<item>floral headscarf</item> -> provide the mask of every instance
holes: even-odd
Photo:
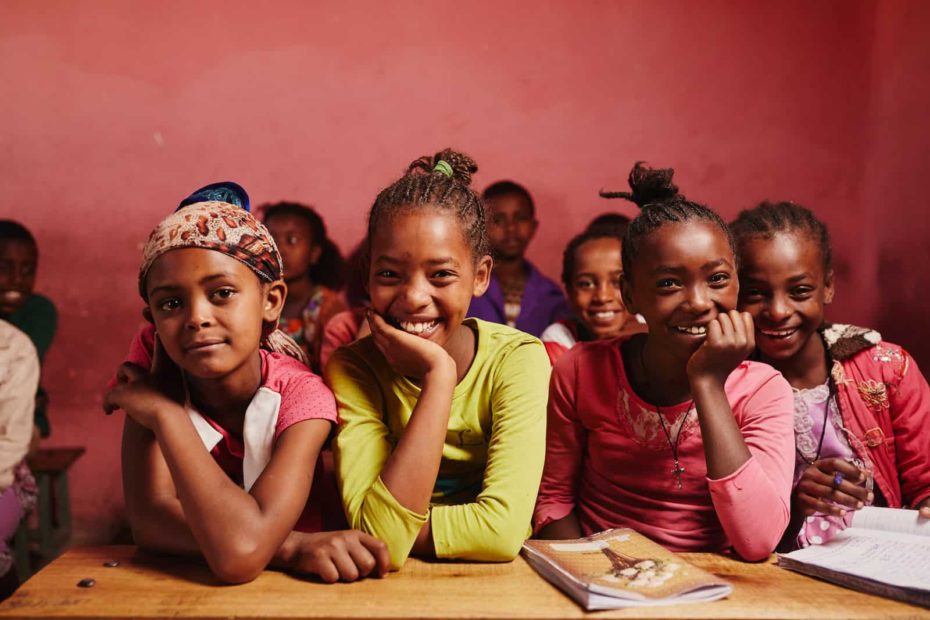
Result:
[[[163,220],[151,233],[143,250],[143,257],[139,273],[139,293],[148,302],[145,286],[145,282],[148,272],[155,261],[168,251],[186,248],[198,248],[218,251],[241,262],[251,269],[263,282],[274,282],[282,278],[283,270],[282,258],[268,229],[252,215],[239,206],[219,201],[209,201],[183,206]],[[266,326],[262,346],[270,350],[285,353],[307,363],[306,356],[297,344],[272,324]]]

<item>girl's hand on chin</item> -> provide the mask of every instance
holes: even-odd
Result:
[[[749,313],[732,310],[721,314],[708,324],[704,342],[690,358],[687,365],[687,372],[690,379],[712,378],[723,383],[729,375],[755,348],[753,321]]]
[[[429,340],[408,333],[391,326],[377,313],[368,311],[368,321],[375,344],[394,370],[406,376],[421,380],[429,373],[444,366],[449,367],[455,373],[455,363],[449,354],[439,345]]]
[[[160,414],[173,408],[183,412],[177,402],[172,399],[155,386],[155,380],[154,376],[135,364],[129,363],[123,363],[117,371],[118,383],[104,396],[104,409],[109,414],[117,409],[121,409],[138,423],[150,430],[154,430],[158,423],[158,418]]]

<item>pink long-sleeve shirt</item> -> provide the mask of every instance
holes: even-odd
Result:
[[[536,530],[575,511],[585,535],[613,527],[630,527],[675,551],[721,551],[732,547],[745,560],[765,559],[774,549],[788,523],[794,454],[792,390],[785,379],[768,365],[744,361],[729,375],[724,389],[752,457],[730,476],[715,480],[708,478],[697,412],[691,402],[659,409],[637,397],[627,381],[619,339],[580,344],[562,356],[553,370],[548,411],[547,448],[545,467],[534,517]],[[678,449],[679,463],[684,469],[679,490],[675,476],[672,449],[658,418],[660,410],[674,442],[681,423]]]

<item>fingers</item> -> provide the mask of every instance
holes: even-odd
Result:
[[[298,571],[316,574],[324,581],[331,583],[338,581],[349,582],[372,575],[382,576],[390,569],[390,560],[386,545],[376,538],[358,531],[349,530],[336,532],[327,532],[314,536],[308,548],[305,548],[293,565]]]
[[[390,554],[387,545],[379,539],[367,534],[360,533],[359,537],[359,541],[367,550],[372,556],[375,562],[376,572],[377,576],[382,577],[390,570],[391,561],[390,560]]]
[[[121,364],[117,371],[117,379],[119,383],[133,383],[140,380],[145,377],[146,373],[142,368],[135,364],[127,362],[122,364]]]
[[[726,313],[722,313],[717,316],[716,322],[720,328],[720,340],[732,340],[734,332],[734,326],[731,317]]]
[[[103,404],[103,409],[106,415],[111,415],[115,411],[119,409],[119,406],[116,404],[114,392],[120,387],[117,384],[113,389],[109,391],[104,395]]]
[[[919,509],[918,513],[918,517],[922,519],[930,519],[930,506],[924,506]]]
[[[327,583],[334,583],[339,581],[340,574],[338,569],[330,557],[325,556],[321,556],[314,559],[312,566],[308,567],[307,571],[318,575],[321,579]]]
[[[335,551],[330,557],[338,572],[339,580],[346,582],[356,581],[360,576],[360,571],[356,564],[351,550],[354,546],[351,541],[342,541],[343,544],[339,545]]]
[[[837,472],[842,473],[845,480],[849,480],[856,483],[860,483],[865,481],[868,475],[867,471],[859,468],[854,464],[842,458],[831,458],[821,459],[813,463],[813,466],[831,478]]]
[[[873,493],[860,484],[866,480],[868,474],[851,463],[839,458],[822,459],[805,469],[797,488],[797,501],[804,514],[808,516],[817,512],[842,516],[848,508],[854,510],[862,507],[874,499]]]
[[[368,315],[368,322],[375,344],[385,354],[390,344],[389,331],[390,327],[386,321],[381,316],[374,312],[369,310]]]
[[[750,352],[755,349],[755,338],[754,325],[752,317],[748,312],[738,312],[737,315],[741,321],[743,333],[742,336],[747,347]]]

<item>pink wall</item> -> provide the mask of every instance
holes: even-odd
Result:
[[[730,216],[764,198],[789,198],[814,207],[832,226],[840,268],[835,318],[879,325],[930,363],[930,329],[902,321],[926,317],[930,307],[914,266],[929,264],[923,182],[930,176],[926,159],[929,8],[920,2],[543,2],[277,2],[259,6],[252,2],[6,2],[0,4],[0,179],[2,216],[15,216],[34,230],[43,249],[38,288],[55,299],[61,313],[61,331],[44,369],[52,398],[53,444],[86,444],[90,449],[74,470],[72,485],[79,541],[105,541],[119,525],[121,499],[118,458],[120,418],[106,418],[99,412],[100,392],[139,321],[140,302],[134,288],[140,245],[153,225],[189,190],[209,180],[236,179],[248,188],[255,203],[286,198],[315,203],[345,250],[361,236],[370,200],[414,157],[452,144],[473,154],[481,166],[477,184],[511,176],[533,189],[542,225],[529,254],[546,272],[556,276],[562,247],[594,214],[622,206],[598,199],[597,189],[621,187],[634,159],[675,167],[683,191]]]

